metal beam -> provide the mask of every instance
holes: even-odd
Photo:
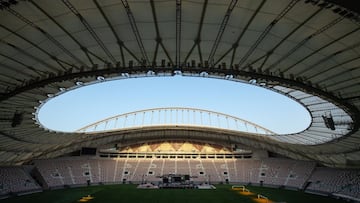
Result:
[[[198,47],[198,51],[200,59],[200,63],[203,64],[201,49],[200,45],[201,39],[201,35],[203,24],[204,19],[208,3],[208,0],[205,0],[202,9],[201,16],[200,20],[197,34],[192,47],[185,58],[183,62],[183,64],[186,64],[187,61],[196,46]]]
[[[6,30],[14,35],[15,35],[25,41],[38,49],[42,52],[49,56],[50,58],[51,59],[58,63],[64,69],[62,70],[67,70],[60,64],[64,64],[70,67],[75,67],[74,65],[70,64],[69,63],[58,58],[42,48],[40,46],[33,42],[23,36],[12,30],[3,25],[0,25],[0,27]]]
[[[91,55],[97,58],[100,58],[90,51],[85,48],[74,36],[61,25],[51,16],[43,9],[32,0],[29,0],[33,5],[45,15],[46,15],[48,19],[49,19],[54,23],[65,33],[79,46],[80,50],[82,50],[89,60],[89,62],[92,64],[90,65],[95,65],[90,56]],[[63,46],[63,45],[56,41],[50,34],[46,34],[47,37],[53,39],[52,41],[58,46]],[[86,67],[90,67],[87,65],[79,59],[75,57],[79,63]],[[104,60],[101,61],[105,62]]]
[[[239,45],[239,43],[245,33],[248,29],[248,28],[264,4],[265,4],[266,0],[262,0],[260,4],[259,4],[257,8],[252,15],[245,26],[235,42],[233,43],[232,47],[225,52],[214,64],[214,66],[216,65],[226,56],[232,51],[232,55],[230,64],[230,68],[233,65],[235,56],[236,55],[236,51]]]
[[[284,60],[286,59],[299,49],[301,47],[307,43],[307,42],[315,37],[320,34],[332,27],[344,19],[344,17],[340,17],[336,19],[327,24],[307,37],[301,41],[287,53],[285,54],[279,59],[268,67],[267,69],[270,70],[274,68]],[[287,70],[283,71],[282,69],[282,72],[284,72]]]
[[[267,57],[267,59],[273,54],[275,50],[283,44],[283,42],[284,42],[296,32],[308,22],[312,19],[324,9],[322,7],[318,9],[308,17],[301,23],[296,27],[289,33],[284,37],[282,38],[280,42],[279,42],[264,55],[262,56],[250,63],[250,65],[252,65],[254,64],[265,57]],[[266,61],[265,59],[263,63],[267,62]],[[269,69],[267,68],[263,69],[265,70]]]
[[[357,56],[357,57],[350,59],[335,65],[328,68],[329,69],[324,70],[321,72],[320,72],[313,74],[312,75],[307,77],[308,80],[315,78],[324,74],[327,72],[328,72],[335,69],[336,68],[346,64],[357,60],[360,59],[360,56]],[[338,77],[339,73],[336,74],[325,78],[325,79],[317,81],[317,83],[322,83],[323,81],[331,79],[335,77]],[[344,72],[340,73],[342,74],[346,73]]]
[[[1,56],[22,66],[36,73],[37,74],[41,75],[42,73],[33,68],[34,67],[29,66],[18,60],[8,56],[1,53],[0,52],[0,56]],[[17,68],[12,68],[9,70],[17,72],[15,73],[19,75],[21,75],[19,74],[27,76],[31,78],[34,77],[34,76],[24,71],[16,69]]]
[[[349,69],[345,72],[346,71],[327,77],[327,78],[320,81],[319,80],[319,84],[324,83],[329,81],[333,81],[334,78],[340,77],[342,76],[350,73],[351,75],[351,72],[359,69],[360,67],[360,66],[357,66],[353,67]],[[334,83],[333,83],[329,86],[333,86],[338,84],[338,82]],[[347,82],[345,81],[349,81],[349,79],[345,79],[341,81]],[[329,84],[323,84],[326,86]],[[354,79],[353,77],[352,79]]]
[[[156,45],[154,54],[152,62],[152,64],[155,64],[157,59],[158,49],[159,51],[159,45],[163,50],[171,64],[173,64],[173,60],[171,58],[162,41],[162,37],[161,39],[158,23],[158,22],[157,18],[155,5],[154,0],[150,0],[151,9],[153,17],[156,34]]]
[[[17,86],[19,82],[22,83],[25,81],[21,80],[20,79],[20,78],[15,76],[18,76],[18,74],[21,74],[21,71],[18,71],[14,70],[14,68],[8,65],[4,64],[0,62],[0,67],[6,68],[7,70],[11,70],[9,71],[15,73],[13,74],[9,74],[3,73],[5,72],[0,73],[0,75],[4,77],[4,82],[7,79],[11,79],[17,81],[18,83],[17,82]],[[7,81],[6,81],[6,83],[11,83]]]
[[[68,0],[62,0],[63,3],[69,8],[72,13],[78,17],[81,22],[91,35],[93,38],[98,44],[113,63],[117,63],[116,59],[114,57],[111,52],[110,52],[102,41],[96,33],[91,26],[86,20],[77,10]]]
[[[59,48],[65,53],[72,58],[73,58],[79,63],[83,65],[84,65],[82,61],[79,59],[73,54],[68,50],[58,41],[48,33],[44,30],[26,18],[24,17],[19,13],[9,8],[7,8],[7,12],[8,11],[19,19],[25,23],[38,30],[39,31],[55,45]],[[32,0],[28,0],[36,6],[37,6]],[[39,8],[38,6],[37,8]]]
[[[93,1],[100,12],[108,25],[117,41],[118,46],[119,46],[121,57],[123,67],[127,66],[126,65],[126,62],[124,57],[123,48],[125,48],[125,49],[134,59],[140,63],[142,62],[136,57],[136,55],[127,48],[124,43],[120,38],[115,30],[107,16],[104,11],[100,5],[97,0],[93,0]]]
[[[8,138],[19,142],[23,142],[28,143],[37,144],[37,142],[30,141],[21,139],[16,136],[12,135],[9,134],[2,131],[0,131],[0,135],[2,135]]]
[[[182,14],[181,8],[182,10],[181,4],[181,0],[176,0],[176,47],[176,52],[175,56],[176,56],[175,64],[178,69],[181,67],[180,61],[181,59],[181,24],[181,12]]]
[[[255,42],[240,60],[238,64],[240,68],[244,68],[242,66],[242,64],[246,62],[247,60],[252,54],[258,46],[275,25],[294,7],[299,0],[292,0],[277,16],[265,29],[258,38]]]
[[[53,71],[57,71],[58,69],[55,67],[45,62],[41,59],[23,50],[18,47],[17,46],[5,41],[0,39],[0,43],[7,45],[12,48],[26,56],[35,61],[43,65],[44,67]],[[39,70],[36,70],[36,73],[41,74],[48,74],[48,72]]]
[[[356,76],[358,77],[352,77],[352,80],[346,79],[339,81],[334,81],[334,83],[330,84],[326,84],[325,86],[326,88],[330,88],[335,86],[338,88],[331,90],[334,91],[339,91],[343,89],[352,88],[350,87],[354,88],[354,86],[360,85],[359,78],[360,80],[360,76]],[[348,85],[343,87],[339,87],[341,84],[349,82],[350,81],[354,82]]]
[[[303,75],[306,75],[307,72],[314,69],[316,67],[319,67],[320,64],[335,58],[336,56],[348,51],[353,51],[353,49],[358,47],[360,46],[360,42],[358,42],[354,44],[338,51],[327,56],[321,59],[312,65],[307,67],[308,68],[304,70],[300,73]],[[318,70],[318,68],[317,69],[320,73],[324,73],[323,72],[322,70]]]
[[[286,72],[292,69],[299,64],[307,59],[311,57],[320,51],[328,47],[336,42],[337,42],[347,37],[352,34],[358,32],[356,31],[360,30],[360,27],[357,28],[345,34],[330,42],[326,44],[312,52],[307,55],[295,63],[284,69],[283,72]],[[303,73],[301,72],[305,70],[299,70],[300,73],[298,74]]]
[[[162,39],[160,35],[159,29],[158,22],[156,14],[156,10],[154,0],[150,0],[151,9],[154,22],[155,29],[156,33],[156,44],[153,58],[152,63],[153,65],[156,64],[157,56],[159,46],[159,43],[163,42],[162,41]]]
[[[130,8],[129,4],[127,0],[121,0],[123,6],[127,14],[132,30],[134,34],[141,53],[143,58],[146,62],[147,63],[142,65],[149,65],[150,63],[144,46],[138,29],[136,23],[136,21],[132,12]]]
[[[220,42],[222,38],[222,36],[226,28],[228,21],[230,18],[230,16],[238,1],[239,0],[232,0],[231,3],[230,3],[220,26],[219,30],[213,45],[209,55],[208,60],[209,64],[213,67],[215,65],[214,62],[214,56],[216,52]]]

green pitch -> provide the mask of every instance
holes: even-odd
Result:
[[[335,199],[293,191],[260,187],[246,187],[251,191],[252,195],[244,195],[237,191],[232,190],[230,185],[216,185],[217,189],[213,190],[185,189],[137,189],[135,185],[103,185],[101,186],[95,186],[48,191],[44,192],[1,200],[2,203],[75,203],[85,196],[90,195],[95,198],[87,202],[90,203],[143,203],[245,203],[266,202],[264,201],[256,201],[257,194],[261,194],[269,198],[269,202],[305,203],[303,202],[330,203],[340,203],[346,201],[335,200]]]

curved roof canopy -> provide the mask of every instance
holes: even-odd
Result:
[[[273,0],[226,0],[222,1],[212,0],[139,0],[135,1],[119,0],[64,0],[58,1],[30,0],[26,1],[2,0],[0,6],[0,105],[1,112],[0,149],[0,164],[19,164],[35,158],[48,158],[72,151],[81,147],[121,140],[140,138],[151,139],[162,132],[162,137],[173,131],[185,139],[190,137],[214,139],[225,142],[237,142],[276,152],[297,159],[315,160],[328,165],[343,167],[360,167],[359,99],[360,87],[360,40],[359,11],[355,0],[351,1]],[[202,77],[213,77],[251,83],[280,92],[302,103],[311,113],[313,121],[310,127],[301,134],[287,135],[274,140],[239,135],[230,132],[189,128],[175,129],[150,128],[124,132],[93,135],[86,134],[53,132],[40,127],[36,122],[36,112],[42,102],[67,90],[94,81],[100,82],[114,78],[124,78],[154,76],[170,76],[175,74]],[[223,139],[218,134],[227,135]]]

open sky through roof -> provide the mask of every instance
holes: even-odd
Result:
[[[124,79],[104,82],[75,89],[60,95],[48,101],[41,109],[39,113],[39,119],[42,124],[49,129],[69,132],[74,131],[84,126],[108,117],[139,110],[162,107],[187,107],[203,109],[220,112],[241,118],[257,124],[275,132],[281,134],[293,133],[301,131],[308,127],[311,118],[306,109],[296,102],[284,96],[266,89],[243,83],[216,79],[204,78],[197,78],[178,76],[172,77],[155,77]]]

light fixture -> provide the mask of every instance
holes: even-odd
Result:
[[[152,76],[155,75],[155,72],[151,70],[150,69],[147,73],[148,76]]]
[[[104,81],[105,79],[105,77],[103,76],[97,76],[96,80],[97,79],[99,81]]]
[[[202,73],[201,71],[199,75],[202,77],[207,77],[208,75],[208,73],[204,71]]]
[[[260,82],[259,85],[262,86],[266,86],[266,83],[264,82]]]
[[[322,117],[324,121],[326,127],[332,130],[333,130],[337,129],[335,128],[335,124],[332,116],[331,113],[327,113],[329,114],[322,115]]]
[[[130,77],[129,73],[121,73],[121,76],[128,78]]]
[[[256,84],[257,82],[257,80],[255,79],[250,79],[249,82],[251,84]]]
[[[74,83],[78,86],[80,86],[84,84],[82,81],[78,81]]]
[[[182,71],[178,70],[176,70],[172,73],[174,73],[174,75],[180,75],[181,76],[182,75]]]

